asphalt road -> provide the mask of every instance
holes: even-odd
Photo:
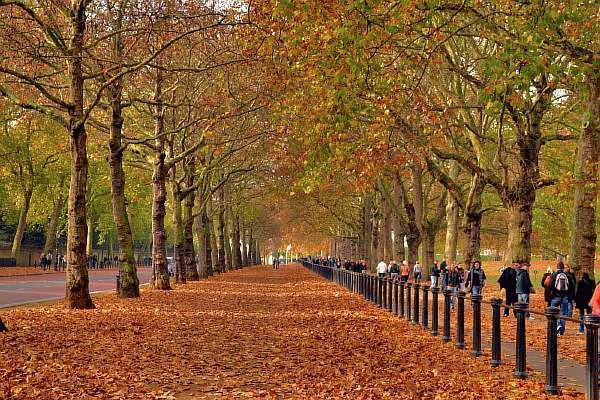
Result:
[[[0,308],[10,307],[30,303],[63,299],[65,294],[65,273],[57,273],[55,274],[35,275],[7,277],[0,277]],[[108,291],[114,291],[116,283],[116,269],[108,270],[94,270],[90,271],[90,291],[94,293]],[[139,268],[138,275],[141,284],[148,283],[151,275],[151,268]]]

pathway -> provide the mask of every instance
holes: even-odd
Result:
[[[511,366],[504,365],[492,370],[487,356],[476,358],[424,333],[421,329],[312,274],[298,264],[275,270],[268,267],[254,267],[230,272],[198,282],[175,286],[175,290],[167,292],[144,290],[140,299],[129,300],[108,296],[96,297],[96,310],[70,311],[59,305],[14,309],[0,314],[12,330],[0,336],[0,387],[0,396],[28,399],[40,398],[155,399],[346,399],[544,399],[542,381],[533,377],[524,381],[513,380]],[[567,388],[563,397],[583,399],[583,395]]]

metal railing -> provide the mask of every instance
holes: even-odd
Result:
[[[439,294],[443,294],[443,320],[442,341],[447,342],[451,341],[451,308],[453,291],[423,284],[382,277],[316,264],[303,260],[302,265],[320,276],[344,287],[351,292],[362,295],[365,299],[415,325],[419,325],[434,336],[439,335]],[[500,312],[501,306],[514,310],[517,318],[516,331],[514,377],[521,379],[527,378],[526,361],[527,357],[526,344],[526,319],[529,314],[541,315],[547,319],[546,362],[545,372],[546,382],[544,389],[545,394],[559,394],[558,377],[557,321],[561,319],[579,324],[582,321],[560,315],[560,309],[556,307],[547,307],[544,312],[530,310],[528,303],[516,303],[512,306],[503,304],[502,299],[483,300],[482,295],[470,295],[472,309],[472,353],[475,357],[482,355],[481,312],[481,304],[490,304],[492,311],[491,351],[491,367],[497,367],[502,363],[501,354],[502,337]],[[586,373],[585,392],[587,400],[600,400],[599,381],[599,360],[598,345],[600,322],[600,316],[586,315],[584,321],[586,336]],[[457,322],[455,338],[457,349],[465,349],[464,327],[466,292],[459,291],[456,295],[457,301]],[[429,292],[431,292],[431,322],[429,318]]]

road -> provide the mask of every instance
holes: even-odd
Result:
[[[55,274],[6,277],[0,277],[0,308],[10,307],[29,303],[53,300],[59,300],[64,298],[65,288],[65,273],[57,273]],[[116,278],[116,269],[108,270],[94,270],[90,271],[90,291],[93,293],[115,290]],[[138,275],[141,284],[147,283],[151,275],[151,268],[139,268]]]

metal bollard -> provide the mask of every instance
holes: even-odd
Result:
[[[406,283],[407,287],[407,291],[406,308],[405,316],[408,321],[412,320],[411,316],[412,314],[412,293],[411,289],[412,287],[412,283],[408,282]]]
[[[447,342],[451,340],[450,333],[450,307],[451,299],[450,297],[452,292],[447,289],[443,291],[444,297],[444,321],[442,341]]]
[[[399,294],[399,298],[398,313],[399,317],[404,318],[405,314],[405,282],[400,280],[399,285],[399,289],[400,293]]]
[[[481,294],[473,294],[471,297],[473,311],[472,312],[473,317],[472,336],[473,344],[472,350],[472,354],[477,357],[482,355],[481,332],[481,304],[483,297]]]
[[[388,299],[387,300],[387,310],[391,312],[392,312],[393,298],[393,283],[392,279],[388,278],[386,282],[387,288]]]
[[[418,325],[419,323],[419,306],[420,284],[415,282],[414,287],[414,294],[413,315],[413,319],[412,324],[414,325]]]
[[[433,287],[431,288],[432,296],[432,312],[431,333],[434,337],[438,335],[438,297],[441,290],[439,287]]]
[[[429,286],[425,285],[423,285],[423,289],[422,310],[422,324],[423,328],[427,330],[429,322],[428,309]]]
[[[600,398],[598,375],[598,370],[599,366],[598,359],[598,330],[600,326],[600,316],[590,315],[586,315],[584,319],[586,330],[586,387],[585,391],[587,400],[599,400]]]
[[[382,296],[381,302],[381,306],[383,309],[387,309],[387,278],[383,277],[384,278],[380,278],[381,280]]]
[[[377,303],[379,307],[383,307],[384,303],[384,292],[383,294],[384,287],[383,282],[383,278],[377,278],[378,280],[378,301]]]
[[[492,308],[492,332],[491,355],[491,359],[490,363],[492,367],[498,367],[501,363],[501,332],[500,311],[500,307],[503,300],[495,298],[490,300]]]
[[[459,291],[457,294],[458,303],[457,314],[456,340],[455,348],[460,349],[465,349],[464,334],[464,306],[466,295],[465,291]]]
[[[394,311],[393,309],[394,314],[398,315],[399,313],[399,283],[397,279],[395,279],[393,283],[394,291],[393,298],[394,296]]]
[[[557,349],[557,319],[560,314],[560,309],[556,307],[548,307],[545,311],[545,315],[547,319],[547,337],[546,360],[546,384],[544,388],[544,393],[552,395],[556,395],[560,393],[557,383],[558,376]]]
[[[528,310],[528,303],[517,302],[513,306],[517,314],[516,348],[516,362],[514,376],[522,379],[527,378],[528,374],[526,370],[526,317]]]

